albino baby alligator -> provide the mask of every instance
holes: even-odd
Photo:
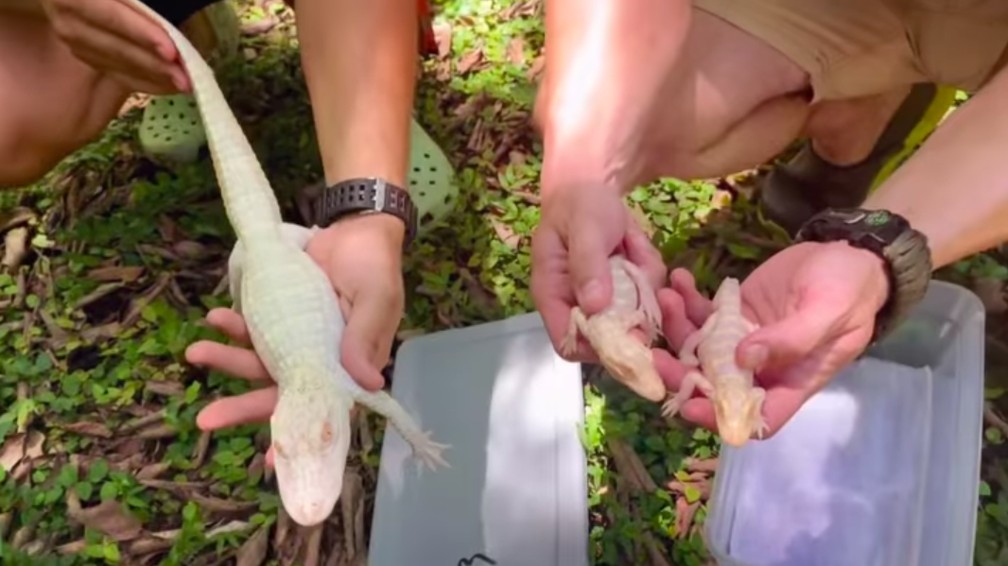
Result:
[[[691,369],[684,378],[679,392],[663,404],[662,415],[672,417],[698,388],[713,404],[719,434],[724,442],[733,446],[741,446],[749,440],[755,431],[761,439],[767,427],[761,412],[766,390],[754,386],[753,372],[739,367],[736,362],[736,349],[741,340],[759,326],[743,317],[740,286],[736,278],[724,278],[713,299],[714,310],[701,327],[686,338],[677,356],[683,364],[701,369]]]
[[[654,365],[649,344],[657,337],[661,316],[655,291],[640,268],[618,253],[609,259],[613,288],[612,303],[603,310],[589,317],[577,306],[572,307],[568,331],[561,346],[561,355],[571,355],[576,351],[578,331],[586,337],[602,364],[614,378],[642,397],[656,403],[665,398],[667,390]],[[648,342],[642,344],[629,330],[643,326]]]
[[[255,350],[279,388],[279,397],[270,425],[279,495],[292,520],[309,527],[327,519],[340,495],[347,454],[351,438],[350,411],[355,401],[386,417],[413,447],[414,455],[431,468],[447,465],[440,453],[449,446],[433,442],[394,399],[384,392],[368,392],[356,384],[339,362],[339,345],[345,324],[330,279],[303,250],[316,229],[283,223],[276,197],[250,145],[228,105],[208,64],[180,31],[138,0],[126,0],[128,4],[155,20],[175,42],[190,77],[229,222],[238,238],[229,260],[230,290],[235,309],[243,313]]]

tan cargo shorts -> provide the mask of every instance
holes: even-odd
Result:
[[[1008,60],[1008,0],[694,0],[695,8],[706,11],[759,38],[783,53],[809,74],[815,100],[841,99],[879,93],[917,82],[932,82],[973,92],[987,82]]]

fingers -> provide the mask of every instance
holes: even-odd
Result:
[[[185,76],[180,66],[165,62],[152,52],[126,41],[115,35],[98,30],[89,29],[87,34],[76,38],[72,48],[74,54],[94,67],[119,76],[118,80],[126,83],[130,87],[149,94],[163,94],[177,92],[186,88]]]
[[[254,390],[240,395],[221,398],[210,403],[197,414],[196,423],[201,430],[210,431],[230,427],[262,422],[268,420],[272,414],[277,401],[278,391],[276,386]]]
[[[395,327],[390,328],[389,316],[391,312],[399,312],[388,305],[392,300],[379,293],[362,293],[355,299],[350,315],[347,319],[347,326],[342,338],[341,355],[343,366],[355,381],[365,389],[373,391],[380,389],[385,382],[379,370],[388,363]]]
[[[669,288],[662,288],[657,293],[657,298],[662,315],[662,331],[670,345],[678,352],[686,338],[699,327],[687,317],[685,302],[680,294]]]
[[[559,355],[569,327],[571,310],[575,303],[575,299],[568,275],[565,251],[562,243],[555,232],[546,230],[540,227],[534,233],[531,254],[532,264],[531,268],[530,289],[535,304],[554,349]],[[563,358],[584,363],[597,363],[597,357],[586,340],[579,336],[575,353]]]
[[[51,4],[50,17],[57,34],[64,40],[76,55],[98,69],[128,77],[128,80],[118,79],[131,87],[145,86],[144,91],[163,92],[187,91],[189,87],[187,76],[180,64],[175,63],[178,53],[167,33],[154,21],[121,2],[80,2],[65,0],[54,0]]]
[[[716,430],[716,425],[713,408],[709,399],[703,396],[698,387],[690,398],[679,409],[679,416],[688,421],[711,430]],[[662,349],[652,349],[655,367],[670,392],[678,392],[688,369],[669,352]]]
[[[229,345],[209,340],[200,340],[187,347],[185,357],[188,363],[254,381],[271,380],[269,374],[258,355],[251,348],[250,337],[242,316],[230,309],[217,308],[210,311],[206,317],[208,324],[220,331],[239,346]]]
[[[243,317],[234,310],[227,308],[214,308],[207,313],[206,320],[213,327],[224,334],[231,340],[238,344],[246,347],[251,346],[251,338]]]
[[[659,375],[665,383],[667,389],[671,391],[677,391],[681,388],[682,381],[688,369],[667,350],[660,348],[653,348],[652,353],[653,361],[655,368]]]
[[[628,259],[639,267],[646,275],[653,288],[657,289],[662,287],[665,282],[667,269],[661,254],[648,237],[634,222],[630,222],[624,242],[625,252]]]
[[[579,305],[589,315],[599,312],[610,303],[612,292],[612,283],[609,264],[609,258],[618,243],[610,241],[611,226],[584,226],[585,220],[595,220],[575,218],[573,228],[568,236],[568,265],[570,281]]]
[[[63,2],[69,6],[76,5],[77,9],[69,8],[76,16],[96,29],[116,34],[123,40],[148,51],[158,63],[170,63],[178,57],[177,50],[170,38],[157,22],[122,2]]]
[[[698,328],[707,319],[713,310],[713,305],[711,301],[702,295],[696,287],[694,276],[688,270],[677,268],[671,272],[669,279],[671,288],[681,295],[685,305],[686,315]]]
[[[820,298],[814,301],[800,300],[797,308],[782,319],[757,330],[742,340],[737,350],[739,366],[759,370],[765,368],[782,368],[798,362],[807,357],[813,350],[834,337],[834,329],[842,322],[847,310],[842,303],[831,299]]]
[[[795,415],[809,397],[810,393],[797,388],[785,387],[772,387],[767,390],[763,411],[768,430],[765,436],[766,439],[775,434]]]
[[[384,384],[384,378],[368,357],[367,351],[371,349],[363,345],[359,339],[347,333],[344,337],[341,346],[341,361],[344,368],[357,383],[366,390],[376,391],[382,388]]]
[[[207,340],[201,340],[190,345],[185,352],[185,357],[188,363],[252,381],[263,381],[272,379],[258,356],[253,350],[222,344],[218,342]]]

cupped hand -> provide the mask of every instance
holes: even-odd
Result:
[[[40,0],[55,32],[75,56],[99,71],[105,73],[132,91],[153,94],[166,94],[189,91],[190,83],[174,44],[168,35],[156,22],[119,0]]]
[[[612,295],[612,281],[609,271],[608,258],[618,251],[642,269],[656,289],[660,287],[665,273],[665,267],[660,254],[632,217],[628,208],[618,193],[608,189],[591,187],[573,188],[552,191],[543,201],[541,219],[533,235],[531,245],[531,293],[555,349],[559,352],[568,327],[571,310],[576,304],[590,316],[609,305]],[[577,351],[569,358],[583,362],[597,362],[597,357],[585,339],[579,336]]]
[[[765,438],[773,435],[790,420],[807,400],[826,385],[840,370],[862,353],[872,337],[876,314],[888,298],[889,286],[882,260],[870,252],[837,242],[833,243],[801,243],[788,247],[769,258],[743,281],[741,287],[744,315],[761,326],[739,344],[735,357],[740,366],[757,370],[756,382],[767,390],[763,412],[769,429]],[[663,315],[663,330],[670,344],[677,350],[690,332],[698,328],[712,311],[711,301],[700,294],[690,273],[678,268],[670,274],[670,287],[658,291]],[[698,392],[680,408],[684,419],[716,431],[714,411],[710,401]],[[656,365],[671,390],[679,390],[685,370],[671,353],[657,350]]]

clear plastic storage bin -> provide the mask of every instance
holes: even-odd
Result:
[[[959,286],[934,280],[924,301],[894,333],[841,373],[771,439],[750,442],[740,450],[724,445],[715,479],[705,531],[708,546],[720,566],[969,566],[973,561],[983,413],[984,309],[977,296]]]

